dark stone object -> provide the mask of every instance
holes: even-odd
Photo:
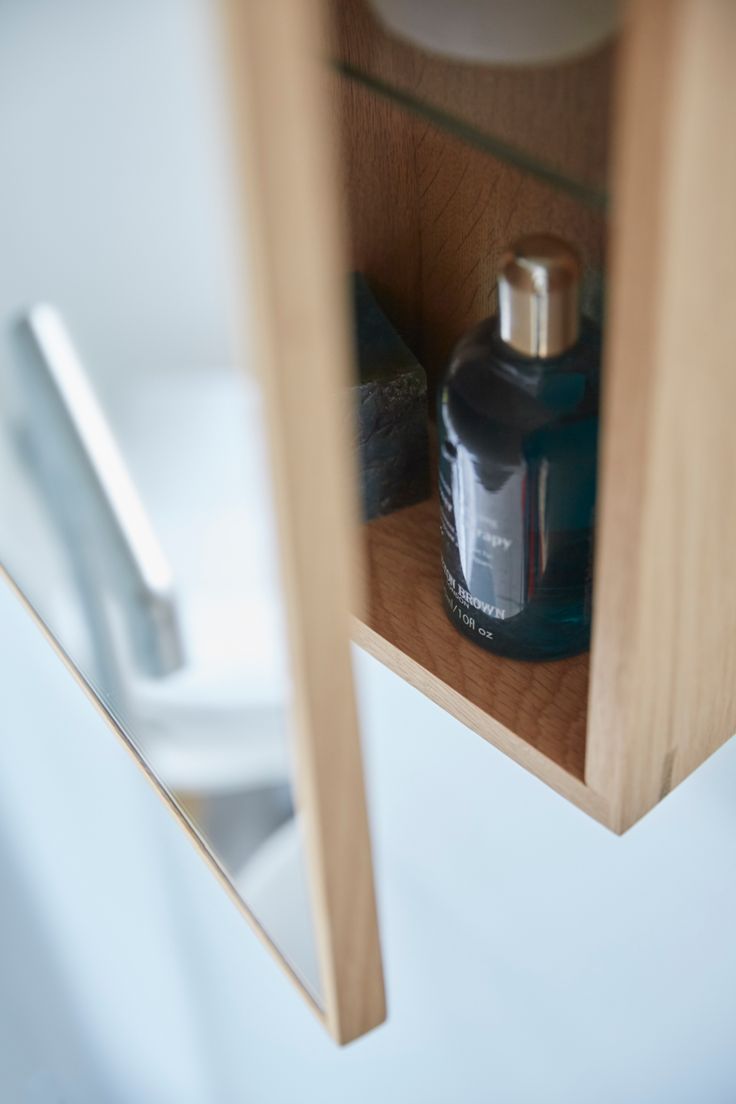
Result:
[[[357,416],[357,445],[362,485],[364,517],[369,520],[423,500],[429,496],[429,474],[426,376],[424,370],[381,310],[363,276],[353,273],[354,326],[359,382],[354,387]]]

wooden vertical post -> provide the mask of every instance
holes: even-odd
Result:
[[[268,424],[292,663],[298,769],[295,782],[302,820],[322,982],[325,1023],[338,1041],[347,1042],[380,1023],[386,1015],[349,641],[358,555],[356,539],[357,485],[350,448],[347,381],[352,355],[348,332],[347,288],[339,218],[339,187],[326,71],[325,14],[321,0],[223,0],[234,86],[245,244],[254,300],[248,313],[258,332],[258,366]]]
[[[638,819],[736,730],[736,195],[736,5],[730,0],[634,0],[629,9],[619,101],[612,237],[612,298],[608,327],[592,667],[585,782],[610,802],[611,826],[621,832]]]

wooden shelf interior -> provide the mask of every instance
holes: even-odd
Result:
[[[576,247],[584,264],[583,300],[586,311],[596,317],[600,308],[607,222],[604,213],[523,160],[474,141],[468,128],[445,126],[440,118],[416,109],[416,101],[431,104],[511,146],[521,146],[546,163],[558,165],[577,180],[603,185],[608,179],[609,121],[615,49],[602,50],[582,61],[538,69],[491,68],[434,57],[387,34],[377,22],[364,0],[333,0],[334,53],[343,70],[333,75],[333,92],[340,139],[341,183],[351,270],[363,273],[384,312],[423,365],[432,391],[460,334],[496,310],[496,277],[501,253],[517,237],[543,229],[560,235]],[[374,77],[381,87],[344,76],[346,72]],[[400,88],[409,98],[387,93]]]
[[[500,255],[514,238],[541,229],[558,234],[578,248],[587,275],[605,271],[608,235],[611,242],[596,544],[593,651],[588,689],[588,658],[532,666],[492,658],[456,632],[442,611],[436,503],[424,503],[367,527],[370,609],[355,634],[367,649],[455,716],[614,830],[624,832],[735,732],[736,724],[736,588],[728,586],[735,523],[724,474],[733,470],[733,372],[727,287],[734,286],[731,241],[724,228],[736,161],[724,159],[722,138],[736,104],[736,74],[729,49],[736,23],[733,4],[631,2],[623,31],[624,47],[534,72],[496,71],[429,55],[385,33],[362,0],[335,1],[336,56],[353,79],[335,76],[335,102],[342,140],[342,180],[351,269],[363,273],[382,308],[426,370],[431,396],[459,336],[496,309],[495,281]],[[478,140],[478,134],[508,143],[616,195],[612,221],[516,155]],[[701,267],[719,274],[721,295],[688,277],[702,252]],[[706,366],[708,378],[692,371],[693,362]],[[615,156],[608,172],[609,131]],[[692,327],[692,317],[709,320],[706,327]]]
[[[355,637],[361,646],[457,718],[595,816],[606,819],[598,800],[584,785],[589,658],[587,654],[555,662],[527,663],[494,656],[461,635],[451,624],[442,605],[438,500],[433,498],[365,525],[369,597],[366,617],[356,626]]]

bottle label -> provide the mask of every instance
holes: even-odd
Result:
[[[576,447],[575,438],[564,455],[556,438],[548,437],[548,450],[514,465],[489,453],[479,461],[460,444],[441,449],[439,486],[445,604],[452,618],[465,633],[506,647],[544,648],[552,654],[563,640],[584,643],[590,624],[591,565],[595,487],[595,451]],[[578,436],[595,432],[583,426]]]
[[[459,450],[457,458],[443,457],[440,466],[440,510],[443,545],[443,566],[446,602],[451,613],[464,623],[465,628],[487,638],[493,638],[493,622],[505,621],[517,615],[524,607],[526,599],[524,532],[524,489],[522,472],[508,471],[493,489],[484,486],[474,470],[467,470],[471,461]],[[467,614],[472,622],[463,619]]]

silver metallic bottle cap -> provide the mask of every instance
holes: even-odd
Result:
[[[561,239],[549,234],[534,234],[519,240],[503,255],[498,280],[500,336],[502,340],[516,350],[527,356],[546,358],[560,355],[577,342],[580,331],[580,289],[581,265],[577,253]]]

